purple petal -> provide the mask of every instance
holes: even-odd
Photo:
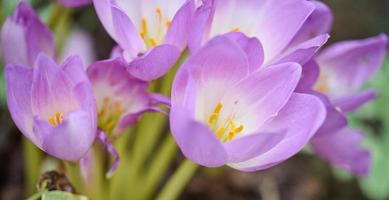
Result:
[[[88,114],[82,110],[74,112],[70,113],[63,122],[56,127],[51,126],[47,121],[43,121],[35,118],[34,123],[34,132],[42,136],[42,146],[41,148],[49,154],[60,159],[64,160],[73,161],[77,161],[83,157],[87,152],[95,139],[96,129],[91,126],[90,118]]]
[[[244,51],[234,42],[224,36],[219,36],[210,41],[201,49],[194,54],[185,62],[176,75],[172,91],[172,105],[183,104],[184,100],[192,104],[195,97],[206,106],[204,110],[210,111],[220,100],[224,93],[240,80],[244,78],[248,75],[249,66],[247,57]]]
[[[262,132],[250,134],[251,135],[241,137],[224,144],[226,150],[228,155],[228,163],[233,163],[242,162],[264,153],[272,148],[276,145],[283,139],[285,135],[285,131],[279,131],[281,132],[267,133]]]
[[[236,118],[245,123],[245,131],[254,132],[268,120],[272,119],[288,101],[294,90],[300,78],[301,72],[301,67],[295,63],[284,63],[278,65],[270,66],[259,70],[229,89],[228,91],[221,100],[226,108],[230,108],[233,110],[239,110],[235,112]]]
[[[214,0],[203,0],[202,2],[203,4],[195,11],[192,23],[191,30],[188,37],[188,46],[191,53],[193,53],[200,49],[205,41],[204,34],[207,34],[211,26],[214,8]]]
[[[179,107],[173,106],[170,113],[170,127],[173,135],[183,154],[189,159],[201,165],[209,167],[216,167],[224,165],[227,161],[228,157],[226,152],[222,144],[216,137],[213,132],[209,130],[206,126],[196,121],[191,117],[189,112],[184,109]]]
[[[130,62],[127,68],[130,74],[142,80],[149,81],[157,79],[162,76],[166,74],[176,62],[180,55],[180,51],[177,47],[167,44],[163,44],[165,45],[160,45],[155,47],[150,50],[144,55],[140,57],[135,58],[132,62]]]
[[[315,138],[311,140],[311,144],[316,153],[322,158],[328,161],[336,166],[340,167],[358,176],[364,176],[368,174],[370,169],[371,161],[371,157],[369,151],[361,147],[361,143],[363,139],[363,134],[359,131],[346,128],[335,133]]]
[[[248,58],[249,64],[249,68],[250,72],[253,72],[257,70],[263,63],[264,59],[264,55],[263,48],[261,44],[258,39],[252,37],[252,38],[247,37],[247,36],[240,32],[231,32],[224,35],[226,36],[232,40],[238,43],[238,44],[246,54]]]
[[[376,91],[375,93],[374,89],[369,89],[352,95],[336,99],[332,101],[333,105],[338,108],[344,113],[352,112],[360,107],[365,104],[376,98]]]
[[[286,48],[303,24],[304,22],[314,10],[314,6],[310,1],[300,0],[247,1],[227,0],[229,1],[216,1],[215,10],[210,36],[213,36],[226,33],[232,30],[237,29],[248,35],[258,38],[261,42],[263,46],[265,57],[265,63],[271,60]]]
[[[315,8],[314,10],[308,18],[295,36],[291,44],[293,47],[293,44],[298,44],[315,37],[325,33],[329,33],[331,29],[333,20],[333,16],[331,11],[329,7],[322,2],[318,1],[311,1]]]
[[[3,56],[5,63],[24,64],[32,66],[36,58],[40,52],[44,52],[50,56],[54,56],[54,40],[49,29],[43,24],[35,13],[33,9],[26,3],[22,1],[18,6],[13,16],[7,19],[3,26],[1,34],[1,39],[2,49],[6,49],[6,51],[3,51]]]
[[[345,88],[345,91],[351,91],[357,89],[375,73],[382,64],[385,56],[388,39],[386,35],[382,34],[381,35],[374,37],[361,40],[347,41],[339,42],[328,47],[320,53],[317,59],[320,67],[324,70],[331,72],[329,75],[337,87],[334,87],[332,93],[344,93],[341,91],[334,91],[340,88]]]
[[[296,86],[296,91],[299,92],[304,92],[312,90],[313,87],[317,80],[319,76],[319,67],[317,63],[313,60],[310,60],[302,66],[302,75],[297,87]]]
[[[318,36],[294,46],[293,46],[284,53],[282,54],[280,59],[276,59],[276,63],[291,62],[296,62],[303,65],[313,57],[320,47],[322,47],[327,41],[329,37],[329,35],[327,34],[323,34]]]
[[[319,98],[320,98],[326,107],[327,113],[326,118],[324,122],[315,135],[316,136],[322,135],[331,134],[347,126],[348,122],[346,117],[342,112],[341,114],[340,110],[333,106],[327,96],[321,93],[313,91],[308,92],[314,95]]]
[[[59,0],[59,1],[63,6],[68,7],[78,7],[90,4],[91,2],[92,4],[92,0]]]
[[[138,53],[143,51],[145,48],[144,43],[140,35],[136,29],[134,25],[129,18],[120,8],[116,6],[112,6],[111,8],[114,33],[115,34],[113,38],[125,51],[128,54],[129,58],[126,57],[127,61],[131,61],[133,58],[137,57]]]
[[[10,64],[5,67],[6,90],[7,100],[9,110],[12,118],[19,130],[36,145],[40,145],[40,139],[33,134],[32,127],[33,122],[32,117],[33,117],[31,105],[31,86],[33,74],[32,69],[28,67],[24,66]]]
[[[165,38],[165,42],[166,44],[170,44],[175,46],[181,51],[187,46],[189,31],[192,25],[193,18],[195,9],[194,0],[189,0],[179,9],[175,15],[167,32]]]
[[[106,135],[103,131],[98,131],[97,135],[97,139],[101,140],[100,141],[104,146],[110,155],[111,156],[112,156],[114,160],[111,166],[106,174],[106,177],[111,177],[115,171],[118,165],[120,160],[119,155],[116,150],[112,144],[108,139]]]
[[[245,171],[254,171],[268,168],[285,160],[299,152],[308,142],[321,125],[324,120],[326,111],[322,102],[316,97],[312,95],[295,93],[291,97],[288,103],[270,123],[268,123],[266,127],[263,127],[263,131],[287,130],[286,136],[275,146],[268,151],[254,158],[244,162],[231,164],[232,167]]]

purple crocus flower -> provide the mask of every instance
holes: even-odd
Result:
[[[184,155],[189,159],[201,165],[215,167],[226,164],[234,168],[244,171],[254,171],[268,168],[285,160],[297,153],[307,143],[323,122],[326,112],[323,104],[316,96],[305,94],[299,94],[293,92],[300,78],[301,68],[299,64],[290,62],[274,65],[270,67],[259,68],[262,64],[258,62],[255,69],[250,61],[264,54],[252,54],[254,48],[258,50],[262,49],[258,40],[254,38],[242,40],[238,40],[225,36],[220,36],[213,39],[188,59],[179,70],[175,78],[172,89],[172,103],[170,115],[170,128],[177,143]]]
[[[63,160],[75,161],[80,159],[88,150],[94,141],[97,130],[97,117],[96,106],[91,86],[86,73],[83,68],[81,59],[77,56],[70,57],[63,63],[59,66],[54,62],[52,58],[44,54],[39,54],[32,69],[29,65],[13,64],[8,64],[5,69],[5,73],[8,105],[12,118],[20,131],[38,147],[49,154]]]
[[[347,128],[346,114],[355,110],[364,104],[374,99],[376,95],[374,90],[368,89],[361,92],[357,90],[377,71],[384,61],[388,40],[386,35],[382,34],[377,36],[361,40],[345,41],[339,42],[332,45],[323,50],[316,58],[318,65],[312,65],[310,71],[306,75],[305,84],[307,79],[313,80],[312,77],[316,77],[316,81],[313,86],[314,90],[326,95],[327,108],[333,110],[328,112],[326,121],[315,137],[312,139],[311,144],[316,153],[321,157],[340,167],[360,176],[367,175],[369,171],[371,160],[369,151],[365,149],[361,146],[363,135],[360,131]],[[320,75],[314,71],[319,71],[320,68]]]
[[[120,133],[131,125],[136,122],[140,115],[147,111],[159,111],[156,105],[161,102],[158,102],[154,95],[147,93],[147,82],[138,79],[130,75],[126,70],[126,63],[124,63],[119,59],[111,59],[93,63],[87,70],[89,78],[92,83],[94,92],[96,98],[99,122],[99,128],[108,133],[116,134]]]
[[[248,36],[257,38],[262,43],[264,54],[264,64],[266,65],[285,62],[289,61],[303,64],[313,56],[317,49],[323,45],[327,40],[329,36],[320,30],[312,29],[307,24],[311,24],[311,16],[321,15],[323,4],[315,1],[297,0],[255,0],[249,1],[227,0],[208,0],[206,4],[211,8],[212,12],[208,12],[205,8],[204,11],[196,16],[194,30],[189,41],[189,46],[192,52],[201,47],[201,45],[214,36],[231,32],[241,32]],[[310,34],[316,37],[305,37],[310,30]]]
[[[139,1],[111,0],[94,0],[94,6],[99,17],[106,30],[109,34],[119,45],[121,49],[121,56],[128,64],[128,70],[133,76],[146,81],[156,79],[165,74],[174,64],[180,55],[182,50],[186,47],[189,29],[195,10],[199,5],[196,5],[194,0],[175,0],[168,3],[160,1],[149,1],[151,2]]]
[[[66,7],[78,7],[87,5],[92,3],[92,0],[58,0],[60,4]]]
[[[22,1],[18,5],[13,15],[6,20],[1,31],[1,45],[4,62],[7,64],[11,63],[24,65],[33,66],[38,53],[43,52],[50,56],[54,56],[54,40],[50,31],[39,19],[34,11],[26,2]]]

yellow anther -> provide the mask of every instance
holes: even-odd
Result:
[[[151,39],[149,39],[152,47],[156,46],[157,44],[157,40],[151,37],[149,38]]]
[[[146,36],[147,32],[147,22],[145,18],[142,18],[141,23],[141,33],[140,33],[142,38],[144,38]]]
[[[221,127],[217,129],[215,133],[218,138],[221,138],[223,135],[225,131],[225,128],[223,127]]]
[[[55,127],[59,125],[64,119],[63,115],[59,112],[55,112],[54,116],[49,117],[48,121],[51,125]]]
[[[241,125],[240,126],[234,129],[235,134],[236,133],[239,133],[243,131],[244,127],[245,126]]]
[[[239,32],[241,30],[237,27],[233,28],[232,27],[231,32]]]
[[[209,116],[208,123],[209,125],[213,125],[217,120],[218,118],[218,114],[213,113],[210,117]]]
[[[216,114],[220,113],[221,109],[223,108],[223,104],[222,103],[218,103],[215,108],[214,111],[214,113],[218,113]]]
[[[167,19],[166,20],[165,24],[167,28],[169,28],[171,24],[171,20]]]
[[[158,21],[161,22],[162,20],[162,13],[160,8],[158,6],[155,11],[157,16]]]
[[[233,130],[236,128],[235,123],[234,124],[233,120],[230,119],[229,122],[230,129]]]

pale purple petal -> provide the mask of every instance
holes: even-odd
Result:
[[[298,44],[315,37],[325,33],[329,33],[331,29],[333,20],[333,16],[331,11],[329,7],[322,2],[318,1],[311,1],[315,8],[314,10],[304,23],[304,24],[300,29],[296,35],[291,43],[291,45]]]
[[[108,139],[106,135],[103,131],[98,130],[97,137],[104,146],[110,155],[111,156],[112,156],[114,160],[111,166],[106,174],[106,177],[110,178],[113,174],[118,166],[120,160],[119,155],[113,145]]]
[[[263,129],[270,132],[278,130],[287,130],[285,138],[270,150],[254,158],[244,162],[231,164],[232,167],[245,171],[255,171],[265,169],[275,165],[289,158],[297,153],[305,146],[321,125],[324,120],[326,112],[323,103],[316,97],[311,95],[294,93],[287,105],[279,112],[278,116],[265,127]]]
[[[313,60],[310,60],[302,66],[302,75],[297,87],[296,88],[296,92],[304,92],[312,90],[313,87],[317,80],[319,76],[319,67],[317,63]]]
[[[250,132],[254,132],[267,121],[275,117],[280,110],[285,106],[293,92],[300,78],[301,72],[301,67],[296,63],[284,63],[278,65],[270,66],[262,69],[248,76],[248,77],[229,89],[224,95],[221,100],[224,106],[230,110],[235,110],[235,117],[245,124],[245,131]]]
[[[345,41],[336,43],[328,47],[321,52],[317,58],[318,63],[321,68],[328,73],[331,83],[334,86],[331,91],[331,98],[335,98],[345,94],[358,88],[372,76],[379,68],[382,64],[384,60],[387,47],[387,36],[383,34],[377,36],[361,40]],[[344,91],[337,91],[343,88]]]
[[[320,137],[316,137],[311,140],[311,144],[316,153],[322,158],[337,166],[346,170],[358,176],[364,176],[368,174],[370,169],[371,161],[371,157],[369,151],[365,149],[360,145],[363,139],[363,135],[360,131],[347,128],[345,128],[335,133],[328,135],[324,135]]]
[[[183,154],[189,159],[201,165],[209,167],[216,167],[224,165],[227,161],[228,157],[226,152],[223,146],[220,141],[216,137],[213,132],[209,130],[206,126],[196,121],[190,116],[190,112],[184,109],[177,106],[173,106],[170,113],[170,126],[173,135]]]
[[[353,111],[357,109],[363,105],[375,99],[376,97],[376,93],[373,89],[369,89],[352,95],[332,100],[333,105],[338,108],[344,113],[352,112]]]
[[[195,13],[193,19],[192,23],[191,30],[188,37],[188,46],[191,53],[193,53],[200,49],[207,38],[204,37],[204,34],[208,34],[206,33],[209,32],[211,26],[214,8],[213,3],[214,5],[214,0],[203,0],[203,5],[198,8]]]
[[[26,66],[22,66],[18,65],[8,64],[5,69],[6,88],[7,100],[8,107],[12,118],[19,130],[36,145],[40,145],[40,140],[37,136],[33,135],[32,131],[33,117],[31,105],[31,85],[33,74],[32,69]]]
[[[249,71],[252,72],[256,71],[263,63],[264,59],[264,55],[263,48],[261,44],[258,39],[252,37],[252,38],[247,37],[247,36],[240,32],[231,32],[224,35],[226,36],[230,39],[238,43],[238,44],[247,55],[247,56],[249,63]]]
[[[318,36],[298,44],[299,45],[293,46],[292,46],[288,49],[276,59],[272,62],[278,63],[289,62],[296,62],[303,65],[313,57],[320,47],[322,47],[327,41],[329,37],[329,35],[327,34],[323,34]]]
[[[228,163],[233,163],[242,162],[264,153],[272,148],[280,142],[284,137],[286,131],[282,131],[278,132],[270,133],[261,132],[252,134],[238,138],[224,144],[226,150],[228,155]]]
[[[54,56],[54,40],[49,29],[42,23],[32,8],[27,3],[22,1],[18,6],[13,16],[7,19],[3,26],[1,34],[1,41],[5,63],[24,64],[32,66],[36,58],[40,52],[44,52],[50,56]]]
[[[125,55],[125,60],[130,61],[137,56],[140,52],[144,51],[145,48],[144,43],[140,35],[136,29],[134,25],[129,18],[120,8],[116,6],[112,6],[111,8],[114,33],[114,37],[113,38],[125,51],[128,55]]]
[[[90,126],[90,118],[86,112],[81,110],[74,112],[70,113],[63,122],[56,127],[54,127],[47,122],[49,121],[43,121],[36,118],[34,121],[34,132],[42,136],[42,146],[41,148],[49,154],[63,160],[76,161],[82,158],[87,152],[92,144],[94,140],[96,129]]]
[[[142,80],[149,81],[157,79],[164,75],[173,67],[180,55],[180,51],[177,47],[167,44],[163,44],[165,45],[160,45],[153,48],[141,56],[136,58],[128,64],[128,70],[130,74]]]
[[[177,11],[166,34],[164,43],[166,44],[170,44],[175,46],[180,50],[182,51],[187,45],[188,39],[190,32],[190,28],[194,25],[190,24],[192,23],[195,10],[195,5],[194,0],[189,0]]]
[[[195,103],[199,105],[196,106],[196,111],[198,115],[213,110],[215,105],[220,101],[224,93],[239,81],[243,79],[248,75],[249,69],[248,59],[244,51],[234,42],[224,36],[219,36],[210,41],[201,49],[187,60],[178,71],[173,84],[172,95],[172,106],[179,104],[183,105],[183,101],[192,105],[193,106],[185,107],[192,109]],[[186,90],[191,90],[190,92],[186,92]]]

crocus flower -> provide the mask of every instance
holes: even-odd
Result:
[[[154,95],[147,93],[147,82],[138,79],[130,75],[126,70],[126,64],[119,59],[111,59],[93,63],[88,69],[88,75],[93,87],[94,93],[96,98],[98,114],[98,119],[99,128],[108,133],[117,134],[121,132],[137,121],[141,114],[147,111],[158,111],[158,107],[155,105],[159,103]]]
[[[121,49],[121,56],[127,63],[129,72],[134,76],[143,80],[151,80],[156,79],[165,74],[174,64],[180,55],[181,51],[186,47],[190,24],[196,7],[194,0],[184,1],[186,0],[178,0],[166,2],[158,1],[149,1],[151,2],[139,1],[111,0],[94,0],[94,5],[100,20],[109,34],[119,45]]]
[[[379,68],[382,64],[385,56],[387,45],[387,36],[382,34],[374,37],[361,40],[345,41],[336,43],[326,48],[317,56],[316,61],[318,64],[312,61],[310,66],[305,66],[305,74],[302,80],[301,88],[306,88],[313,87],[322,97],[326,103],[328,111],[326,121],[312,140],[311,145],[317,154],[337,166],[345,169],[356,175],[362,176],[368,174],[370,165],[370,155],[368,151],[361,146],[362,139],[363,135],[361,131],[351,129],[347,127],[346,114],[357,109],[362,105],[374,99],[375,95],[374,90],[370,89],[362,91],[358,91],[362,84],[366,82]]]
[[[97,117],[96,106],[91,86],[86,73],[83,68],[81,58],[74,56],[69,58],[59,66],[48,56],[44,54],[39,54],[32,69],[29,65],[12,64],[8,64],[5,69],[5,74],[8,106],[13,120],[20,131],[38,147],[49,154],[60,159],[74,161],[79,160],[88,150],[94,141],[97,130]]]
[[[328,34],[312,28],[310,21],[311,14],[315,19],[317,14],[321,16],[323,4],[315,1],[297,0],[257,0],[249,1],[227,0],[208,0],[206,4],[210,6],[213,11],[207,15],[205,11],[197,16],[195,21],[194,30],[189,41],[189,46],[192,52],[200,48],[202,44],[214,36],[231,32],[241,32],[248,36],[257,38],[262,43],[264,54],[264,64],[266,65],[291,61],[303,64],[313,56],[317,49],[323,45],[328,39]],[[305,37],[306,33],[310,30],[314,31],[310,34],[316,37]]]
[[[280,163],[297,153],[310,139],[323,122],[325,115],[325,107],[317,97],[307,94],[299,94],[293,92],[300,78],[301,68],[299,64],[290,62],[275,65],[270,67],[260,68],[261,63],[257,63],[257,70],[250,65],[253,55],[257,57],[264,54],[252,54],[247,49],[260,49],[258,39],[252,38],[243,43],[225,36],[219,36],[212,40],[188,59],[178,71],[172,87],[172,102],[170,116],[170,128],[177,143],[184,155],[189,159],[199,164],[210,167],[216,167],[226,164],[234,168],[245,171],[254,171],[264,169]]]
[[[26,2],[22,1],[18,5],[13,15],[6,20],[1,31],[1,45],[4,62],[7,64],[11,63],[24,65],[33,66],[37,56],[40,52],[44,52],[50,56],[54,56],[54,40],[49,29],[41,22],[34,11]]]
[[[92,0],[58,0],[60,4],[66,7],[78,7],[90,4],[92,3]]]

